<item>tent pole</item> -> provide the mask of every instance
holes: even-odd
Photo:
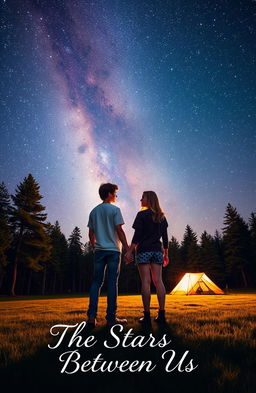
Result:
[[[189,282],[190,278],[190,274],[189,272],[189,276],[187,288],[186,295],[188,295]]]

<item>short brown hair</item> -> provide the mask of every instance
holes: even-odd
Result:
[[[112,194],[114,194],[115,191],[118,190],[118,186],[114,184],[108,183],[103,183],[105,184],[101,184],[99,190],[99,194],[101,199],[104,200],[107,198],[109,193]]]

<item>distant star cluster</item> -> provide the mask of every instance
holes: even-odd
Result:
[[[84,240],[87,240],[86,228],[89,211],[99,202],[98,187],[103,181],[119,184],[118,203],[122,210],[129,242],[132,235],[131,225],[140,206],[141,193],[145,190],[156,190],[169,223],[169,233],[181,241],[186,224],[190,224],[199,236],[206,229],[212,236],[216,229],[221,230],[226,204],[231,203],[247,221],[256,204],[256,2],[195,0],[140,0],[23,0],[1,0],[1,19],[1,120],[0,181],[4,181],[11,193],[22,179],[31,172],[39,183],[50,222],[58,220],[67,237],[76,225],[81,228]]]

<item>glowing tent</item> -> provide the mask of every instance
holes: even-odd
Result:
[[[186,273],[180,281],[172,291],[171,290],[171,295],[187,295],[208,294],[224,294],[224,292],[207,277],[205,273]]]

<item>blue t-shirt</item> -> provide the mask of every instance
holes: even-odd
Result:
[[[93,230],[96,238],[95,249],[98,250],[108,250],[121,252],[122,245],[118,237],[115,227],[116,225],[125,224],[121,212],[120,208],[116,206],[109,203],[102,203],[97,206],[90,212],[88,224],[87,226]]]

